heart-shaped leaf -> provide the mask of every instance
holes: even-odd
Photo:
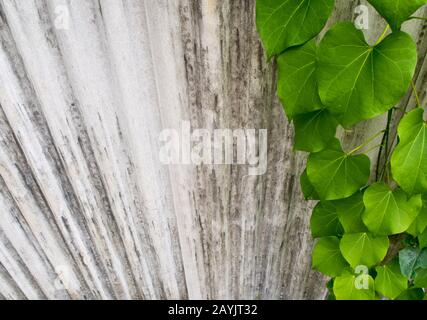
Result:
[[[371,267],[382,261],[386,255],[389,245],[388,237],[384,236],[380,236],[376,237],[369,233],[356,233],[354,234],[345,234],[340,242],[340,249],[343,256],[350,264],[354,268],[360,265]]]
[[[269,58],[286,50],[287,48],[303,44],[316,36],[322,29],[326,23],[334,7],[334,0],[256,0],[256,23],[258,32],[266,50]]]
[[[334,117],[325,109],[298,115],[294,118],[295,134],[295,142],[294,146],[296,150],[311,152],[318,152],[327,147],[335,136],[336,130],[338,123]]]
[[[278,69],[278,95],[289,119],[293,119],[295,115],[302,114],[324,108],[321,103],[318,91],[316,75],[316,54],[317,48],[314,40],[312,40],[300,47],[290,48],[278,57],[277,61]]]
[[[318,51],[318,67],[317,71],[320,98],[324,105],[332,112],[338,114],[340,121],[346,128],[360,121],[372,118],[385,112],[395,105],[406,92],[409,86],[414,73],[417,61],[417,51],[415,43],[408,34],[401,32],[392,33],[377,45],[371,46],[366,43],[363,33],[351,23],[339,23],[329,30],[321,42]]]
[[[319,239],[313,250],[312,257],[312,264],[313,268],[329,276],[334,277],[340,275],[344,269],[344,268],[348,267],[348,264],[343,257],[340,251],[339,244],[339,239],[335,237],[327,237]]]
[[[375,279],[375,289],[384,296],[391,299],[394,299],[400,295],[404,291],[408,288],[408,281],[406,277],[401,273],[400,268],[398,261],[394,260],[393,262],[388,265],[376,267],[377,275]]]
[[[319,202],[313,210],[310,223],[312,235],[315,239],[317,237],[338,236],[342,235],[344,231],[342,226],[338,218],[335,206],[329,201],[322,201],[324,202]]]
[[[400,141],[393,154],[391,160],[391,165],[393,177],[403,190],[409,194],[427,193],[427,125],[423,120],[423,109],[417,108],[406,115],[401,121],[398,128],[398,132]]]
[[[362,220],[361,216],[365,209],[363,201],[363,192],[359,191],[349,198],[338,200],[333,201],[339,219],[346,233],[355,233],[366,232],[367,229]]]
[[[364,223],[372,233],[380,235],[390,235],[402,233],[408,229],[415,220],[420,212],[422,205],[421,195],[414,196],[408,199],[405,193],[400,189],[392,191],[385,183],[376,183],[371,186],[365,191],[363,199],[366,209],[362,216],[363,221]]]
[[[346,198],[352,195],[367,183],[370,175],[370,161],[368,157],[362,154],[354,156],[343,152],[341,148],[329,147],[321,152],[310,154],[307,164],[307,172],[308,178],[315,190],[322,200],[333,200]]]
[[[427,3],[427,0],[368,0],[371,5],[387,20],[391,27],[395,31],[400,30],[402,23],[409,19],[411,15],[421,7]]]
[[[375,300],[374,279],[369,275],[361,275],[357,276],[350,274],[346,274],[336,278],[334,281],[333,290],[335,296],[337,300]]]

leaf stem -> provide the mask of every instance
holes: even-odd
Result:
[[[421,108],[421,101],[418,94],[417,89],[413,80],[411,80],[411,84],[412,90],[416,100],[417,106],[417,107]],[[403,115],[405,115],[407,110],[409,106],[409,103],[406,103],[403,109],[402,114]],[[391,144],[393,145],[397,137],[397,134],[394,134],[393,137],[392,142]]]
[[[421,107],[421,104],[417,91],[414,81],[412,79],[411,83],[412,89],[416,99],[417,105],[419,107]]]
[[[347,155],[350,155],[356,152],[369,144],[373,141],[385,131],[384,129],[373,136],[364,141],[363,143],[354,149],[347,153]]]
[[[369,150],[364,151],[365,155],[366,154],[375,149],[379,147],[384,147],[384,145],[383,144],[379,144],[373,147],[368,149]]]
[[[390,27],[388,24],[387,25],[380,37],[378,39],[376,43],[374,44],[377,45],[383,40],[387,33]]]
[[[387,122],[382,141],[382,147],[380,148],[377,160],[376,175],[376,181],[382,180],[384,174],[387,168],[389,162],[388,158],[389,154],[389,136],[391,124],[393,113],[393,109],[388,110],[387,118]],[[384,151],[385,148],[385,162],[383,167],[380,173],[380,168],[382,152]]]

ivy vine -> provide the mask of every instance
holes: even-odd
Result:
[[[401,30],[402,23],[411,19],[426,19],[412,16],[427,0],[367,0],[387,22],[386,29],[375,44],[368,44],[362,31],[349,22],[337,23],[329,29],[318,44],[315,39],[325,26],[334,8],[335,0],[257,0],[256,9],[257,28],[268,58],[275,58],[278,66],[278,94],[287,116],[295,126],[295,150],[309,152],[306,169],[301,176],[301,188],[307,200],[318,200],[311,217],[311,232],[316,241],[312,255],[313,268],[332,278],[327,284],[330,299],[425,299],[427,284],[427,126],[413,80],[417,62],[417,48],[411,36]],[[349,130],[357,123],[377,117],[387,112],[387,124],[384,129],[353,150],[345,151],[336,135],[338,125]],[[395,107],[411,87],[417,99],[417,107],[404,115],[398,126],[396,140],[391,129]],[[372,169],[369,157],[361,152],[382,135],[382,144],[369,149],[378,149],[378,164]]]

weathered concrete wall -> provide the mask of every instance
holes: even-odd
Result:
[[[0,0],[0,299],[59,299],[142,299],[165,298],[281,299],[324,298],[324,279],[310,268],[311,239],[308,226],[312,203],[303,201],[299,186],[299,175],[304,168],[305,154],[292,152],[293,129],[284,116],[275,94],[275,68],[273,63],[267,64],[255,28],[255,0]],[[184,121],[190,121],[191,128],[268,129],[268,165],[265,175],[248,175],[248,165],[165,165],[159,160],[160,134],[164,129],[180,129]],[[427,46],[423,21],[412,21],[406,27],[418,41],[420,54],[417,84],[425,101],[426,67],[423,63]],[[344,133],[347,146],[355,145],[383,125],[384,118],[359,125],[352,133]],[[339,0],[331,22],[352,18],[359,1]],[[384,24],[371,8],[368,35],[373,40],[383,31]],[[410,93],[402,105],[414,105]],[[69,21],[61,19],[68,13]]]

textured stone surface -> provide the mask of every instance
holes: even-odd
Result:
[[[0,299],[152,299],[156,298],[193,299],[323,299],[325,279],[310,269],[311,238],[308,223],[313,203],[303,201],[299,186],[299,175],[304,168],[305,154],[292,152],[293,128],[286,120],[275,94],[275,63],[267,63],[255,29],[255,0],[0,0]],[[268,129],[268,165],[266,175],[250,176],[246,165],[163,165],[159,159],[159,136],[164,128],[180,129],[183,121],[189,121],[192,128]],[[427,44],[424,22],[414,20],[404,26],[419,43],[420,59],[416,81],[421,97],[425,102],[427,66],[424,62]],[[346,146],[352,147],[383,128],[384,117],[358,125],[353,132],[343,133]],[[358,1],[339,0],[331,22],[354,18]],[[370,8],[369,39],[375,40],[384,28],[384,23]],[[69,28],[63,29],[59,19],[64,11],[69,13]],[[415,106],[410,92],[400,107]]]

